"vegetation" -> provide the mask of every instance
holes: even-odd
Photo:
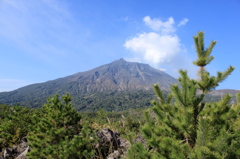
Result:
[[[154,91],[150,90],[139,90],[137,91],[109,91],[92,93],[88,93],[76,95],[73,96],[72,101],[74,107],[77,111],[81,111],[90,112],[97,111],[100,109],[112,112],[112,111],[117,112],[126,110],[130,109],[145,108],[152,106],[150,101],[154,98]],[[6,99],[2,98],[0,93],[0,103],[4,103],[10,105],[18,103],[21,100],[20,104],[29,108],[39,108],[45,103],[47,96],[42,98],[41,94],[38,98],[36,94],[36,98],[38,100],[33,100],[29,99],[27,95],[23,96],[14,96],[11,98],[18,99],[20,100],[13,100],[13,101],[9,103],[5,103]]]
[[[6,147],[10,147],[19,142],[28,132],[28,127],[31,123],[31,114],[34,113],[34,110],[29,109],[25,107],[16,106],[10,107],[6,105],[0,105],[0,150]]]
[[[102,110],[112,112],[120,112],[131,109],[137,109],[148,108],[152,106],[151,101],[156,98],[153,90],[138,90],[132,91],[134,90],[130,91],[109,91],[92,93],[80,94],[76,96],[73,96],[70,94],[72,98],[72,103],[75,110],[82,112],[95,112],[101,109]],[[45,102],[47,97],[48,96],[44,97],[40,95],[38,98],[36,94],[36,98],[39,100],[33,100],[29,99],[27,95],[24,95],[20,97],[17,96],[13,98],[19,98],[23,101],[18,104],[30,108],[40,108],[39,105],[42,106]],[[204,101],[207,102],[215,102],[219,101],[222,97],[223,96],[217,93],[213,95],[210,93],[211,94],[206,94],[204,97]],[[235,91],[231,92],[233,96],[232,101],[236,102],[235,93]],[[14,102],[9,103],[5,103],[6,104],[10,105],[18,103],[18,99],[17,101],[13,100]],[[4,103],[5,102],[4,98],[2,98],[0,93],[0,103]],[[167,96],[168,92],[164,90],[163,92],[164,96]],[[60,97],[63,94],[59,94]]]
[[[81,111],[91,112],[100,110],[101,109],[105,111],[114,112],[118,112],[131,109],[146,108],[151,106],[151,102],[150,102],[154,97],[154,92],[151,90],[147,91],[141,90],[137,91],[112,91],[93,93],[85,94],[80,96],[79,98],[73,99],[74,103],[77,103],[76,107],[75,105],[76,110]]]
[[[204,44],[204,32],[199,32],[194,38],[198,59],[192,63],[200,67],[198,74],[200,79],[194,80],[189,78],[186,71],[180,70],[180,79],[179,77],[180,86],[176,85],[172,85],[171,92],[165,99],[158,85],[154,86],[155,91],[158,98],[159,99],[152,102],[154,106],[152,109],[153,115],[148,112],[146,114],[146,124],[142,127],[142,132],[148,144],[147,150],[140,144],[133,145],[129,153],[130,158],[164,158],[168,159],[183,158],[195,159],[206,158],[212,159],[225,158],[240,158],[240,152],[238,148],[240,145],[239,130],[236,126],[239,121],[240,106],[239,103],[232,105],[228,104],[232,96],[226,94],[221,101],[214,103],[206,103],[203,101],[204,97],[209,91],[213,89],[231,73],[235,69],[231,66],[224,72],[218,72],[216,77],[214,76],[210,76],[209,72],[204,67],[211,62],[215,58],[210,54],[216,42],[215,41],[211,42],[210,46],[205,49]],[[173,97],[175,100],[174,104],[171,103]],[[198,89],[201,93],[197,94]]]
[[[30,128],[31,131],[28,136],[29,144],[32,149],[28,154],[28,158],[34,158],[37,156],[40,158],[56,158],[54,159],[75,158],[72,156],[76,156],[76,158],[90,158],[94,156],[94,152],[93,143],[96,141],[89,139],[93,132],[85,125],[80,123],[81,118],[79,113],[74,110],[70,102],[72,100],[68,94],[63,97],[63,102],[59,101],[58,95],[48,99],[48,103],[44,105],[39,114],[33,116],[33,124]]]
[[[209,47],[205,49],[204,42],[204,32],[199,32],[194,38],[195,45],[198,58],[193,64],[199,66],[198,79],[190,79],[186,71],[180,70],[179,84],[173,85],[170,93],[162,91],[158,85],[154,85],[155,97],[151,91],[146,92],[142,91],[124,92],[110,92],[90,94],[86,94],[79,99],[72,99],[80,103],[74,108],[71,103],[72,100],[69,94],[64,95],[60,99],[58,95],[48,98],[47,103],[40,108],[36,109],[30,109],[26,107],[14,106],[9,106],[5,104],[0,105],[0,156],[4,149],[12,147],[18,144],[23,137],[27,137],[31,151],[27,153],[28,158],[50,158],[63,159],[67,158],[84,159],[103,159],[113,150],[100,151],[96,146],[99,140],[96,136],[96,132],[103,128],[108,128],[120,134],[124,138],[131,142],[131,146],[127,154],[123,158],[135,159],[174,159],[178,158],[193,159],[220,159],[235,159],[240,158],[240,121],[239,117],[240,113],[240,93],[235,97],[236,102],[232,104],[232,95],[226,95],[220,99],[222,100],[207,102],[213,98],[207,94],[231,74],[234,69],[231,65],[225,72],[218,72],[216,76],[211,76],[205,67],[214,59],[211,55],[211,51],[217,42],[211,42]],[[138,137],[143,137],[140,143],[135,141]],[[153,107],[147,108],[151,100]],[[79,112],[76,110],[85,110]]]

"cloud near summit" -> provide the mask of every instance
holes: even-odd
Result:
[[[173,17],[169,17],[165,22],[157,18],[153,18],[153,19],[149,16],[145,16],[143,19],[144,24],[153,30],[151,32],[147,32],[140,33],[130,38],[125,42],[124,47],[130,51],[130,60],[147,63],[156,67],[166,69],[163,67],[167,66],[168,68],[171,67],[174,69],[179,68],[179,62],[175,62],[179,57],[184,58],[181,54],[185,51],[182,46],[180,39],[176,34],[177,28],[186,24],[189,19],[183,19],[179,24],[175,25],[175,21],[174,21]]]
[[[156,18],[152,19],[151,18],[150,16],[145,16],[143,19],[143,20],[147,26],[149,26],[152,30],[156,31],[160,31],[163,34],[167,34],[172,33],[176,31],[176,27],[175,29],[173,25],[175,24],[173,23],[175,23],[173,18],[172,17],[168,18],[169,19],[165,22],[161,21],[161,20]]]
[[[154,65],[162,64],[166,64],[170,62],[173,57],[180,51],[180,41],[178,37],[174,35],[175,36],[167,35],[161,35],[157,33],[153,32],[149,32],[151,33],[143,33],[136,36],[127,41],[126,42],[124,46],[133,52],[135,56],[140,57],[141,61],[145,61]]]

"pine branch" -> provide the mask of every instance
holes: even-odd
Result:
[[[235,68],[235,67],[230,66],[226,71],[222,72],[218,72],[217,75],[217,76],[215,80],[215,84],[217,84],[221,82],[227,78],[233,71]]]
[[[195,36],[194,37],[195,46],[197,54],[198,54],[198,58],[197,61],[192,62],[197,66],[199,66],[203,68],[205,66],[211,62],[214,58],[213,56],[210,56],[212,50],[216,43],[216,41],[212,41],[209,47],[205,50],[204,45],[204,32],[197,32],[199,33]]]
[[[214,46],[215,46],[217,42],[215,41],[211,41],[210,45],[206,50],[206,55],[207,57],[210,56],[211,53]],[[212,57],[212,56],[211,55],[211,57]],[[213,58],[214,58],[214,57],[213,56]]]
[[[178,101],[183,105],[184,105],[183,97],[181,95],[178,85],[172,85],[171,89],[173,94],[173,95],[176,99]]]
[[[155,85],[153,85],[155,93],[157,97],[161,103],[161,104],[165,104],[165,100],[162,92],[160,88],[156,83]]]

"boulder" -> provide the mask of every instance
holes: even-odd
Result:
[[[26,137],[25,137],[23,138],[22,138],[19,144],[20,145],[15,145],[10,148],[7,148],[2,151],[2,157],[1,155],[0,159],[7,159],[11,158],[22,159],[27,159],[26,155],[29,150],[28,142]]]
[[[102,153],[98,155],[102,156],[103,158],[112,159],[118,159],[125,154],[130,146],[130,142],[122,138],[121,138],[119,134],[109,129],[102,129],[96,133],[97,137],[99,137],[99,141],[95,148],[97,148],[99,153]]]
[[[107,156],[107,159],[119,159],[121,155],[118,150],[114,150],[114,152],[113,152]]]

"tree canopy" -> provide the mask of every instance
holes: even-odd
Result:
[[[217,73],[217,76],[211,76],[209,72],[205,68],[214,58],[211,53],[217,41],[212,41],[207,49],[204,46],[204,32],[198,32],[194,39],[198,59],[192,63],[200,67],[198,74],[200,79],[190,79],[186,70],[179,70],[180,77],[178,78],[179,84],[173,85],[167,98],[164,98],[162,91],[157,84],[153,86],[158,100],[152,101],[153,107],[150,112],[146,112],[146,116],[147,122],[142,129],[143,134],[148,144],[147,149],[140,145],[142,144],[137,144],[131,148],[129,155],[133,158],[143,158],[144,155],[147,158],[163,158],[167,159],[184,158],[194,159],[207,158],[211,159],[218,158],[239,158],[240,154],[239,145],[240,147],[239,128],[235,127],[239,124],[240,102],[238,97],[238,103],[233,105],[229,104],[231,97],[230,95],[225,95],[219,102],[211,103],[205,103],[203,100],[205,95],[210,91],[218,86],[218,84],[228,77],[233,72],[234,67],[230,66],[226,71]]]

